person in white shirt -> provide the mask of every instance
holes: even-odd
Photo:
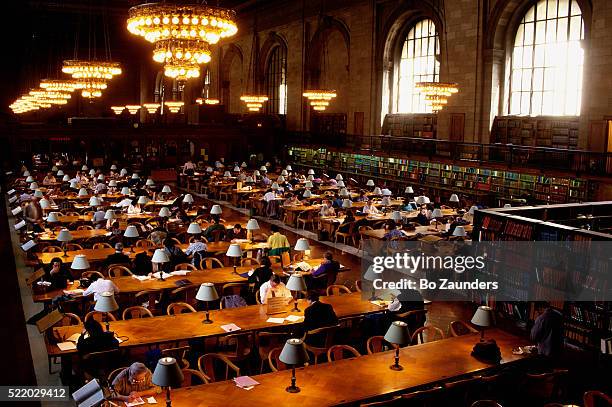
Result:
[[[335,211],[331,204],[332,203],[328,200],[324,200],[320,210],[320,216],[335,216]]]
[[[94,226],[94,228],[99,229],[103,229],[106,225],[107,221],[108,220],[104,219],[105,213],[102,209],[101,207],[98,207],[92,218],[92,222]]]
[[[188,247],[185,252],[186,255],[189,256],[193,255],[194,253],[203,251],[207,251],[207,246],[202,240],[201,235],[194,235],[193,240],[193,241]]]
[[[363,213],[368,214],[378,214],[379,212],[377,208],[376,208],[371,200],[368,200],[364,206],[362,210]]]
[[[130,214],[140,214],[142,211],[140,204],[136,203],[136,205],[132,205],[131,202],[129,206],[128,205],[127,213]]]
[[[276,193],[272,190],[271,189],[267,191],[263,198],[267,202],[274,201],[276,198]]]
[[[283,297],[289,299],[288,304],[292,299],[291,291],[281,282],[279,275],[272,274],[269,281],[262,284],[259,291],[260,295],[261,303],[266,304],[268,298],[275,297]]]
[[[94,295],[94,301],[98,301],[100,294],[106,292],[110,292],[114,294],[119,293],[119,288],[110,280],[102,278],[95,274],[93,274],[90,278],[92,281],[89,287],[83,292],[83,296]]]
[[[94,192],[95,194],[99,194],[107,190],[107,186],[103,182],[99,182],[95,185]]]

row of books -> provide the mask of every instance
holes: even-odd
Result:
[[[610,329],[611,326],[609,324],[612,317],[600,312],[596,312],[592,310],[587,309],[586,307],[574,304],[568,304],[568,310],[570,318],[576,321],[584,324],[595,329],[606,330]]]

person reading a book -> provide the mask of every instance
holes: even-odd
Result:
[[[154,396],[161,393],[161,388],[152,383],[152,372],[142,363],[136,362],[131,365],[120,372],[113,381],[111,386],[115,393],[114,399],[123,401],[127,403],[132,403],[137,402],[141,404],[139,399]]]
[[[281,297],[288,298],[289,302],[293,300],[292,295],[290,290],[286,288],[285,284],[281,282],[281,280],[279,276],[273,273],[269,280],[261,285],[260,290],[260,298],[262,304],[266,304],[268,299],[272,297]]]
[[[51,287],[57,289],[65,289],[67,286],[69,280],[72,280],[72,277],[69,271],[63,266],[63,261],[58,257],[56,257],[51,260],[51,268],[47,272],[45,276],[45,280],[51,283]]]
[[[255,269],[252,274],[249,274],[248,280],[249,284],[254,284],[254,289],[258,291],[265,282],[269,281],[273,273],[271,266],[271,260],[267,257],[262,257],[260,267]]]
[[[330,281],[335,281],[337,275],[340,269],[340,265],[339,262],[333,259],[333,254],[329,251],[324,254],[324,258],[321,264],[315,269],[307,271],[303,271],[302,274],[305,278],[307,285],[310,289],[325,288]],[[324,284],[316,284],[316,281],[322,281]],[[319,279],[321,280],[314,280]]]
[[[290,251],[290,245],[288,240],[286,236],[280,233],[280,230],[278,226],[273,224],[270,228],[272,233],[268,238],[267,243],[270,246],[269,255],[280,255],[286,251]]]
[[[115,337],[113,332],[104,331],[102,326],[99,322],[92,318],[84,322],[84,329],[79,338],[77,344],[77,349],[80,354],[86,354],[94,352],[98,352],[116,349],[119,347],[119,343]]]

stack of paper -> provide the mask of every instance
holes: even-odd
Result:
[[[291,322],[298,322],[303,320],[304,318],[304,316],[296,315],[288,315],[285,319],[286,321]]]
[[[74,342],[66,341],[68,342],[63,342],[57,343],[58,348],[62,351],[66,351],[73,350],[77,349],[76,345]]]
[[[170,275],[179,276],[184,276],[191,272],[190,270],[176,270],[169,273]]]
[[[162,278],[165,279],[172,277],[172,275],[165,272],[161,272]],[[157,272],[152,274],[153,278],[159,279],[160,277],[160,272]]]
[[[83,289],[72,289],[70,290],[63,290],[64,294],[69,295],[82,295],[84,291]]]
[[[149,280],[152,278],[147,275],[143,276],[136,275],[132,275],[132,277],[138,279],[140,281],[144,281]]]
[[[271,317],[265,322],[270,323],[283,324],[285,320],[284,318],[279,318]]]
[[[230,324],[222,325],[221,328],[226,332],[233,332],[242,329],[235,324],[233,323]]]
[[[134,400],[130,402],[124,402],[126,406],[127,407],[129,407],[141,405],[145,403],[143,399],[140,397],[139,397]]]
[[[66,341],[77,343],[81,335],[80,333],[76,333],[70,336],[71,337],[66,338]]]
[[[260,384],[260,383],[248,376],[241,376],[234,378],[234,381],[236,385],[236,386],[246,390],[249,390]]]

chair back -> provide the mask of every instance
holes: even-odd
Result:
[[[108,270],[108,274],[110,278],[113,278],[129,276],[133,276],[133,274],[129,268],[125,266],[119,265],[110,265],[107,270]]]
[[[120,367],[115,369],[109,373],[108,378],[107,376],[107,381],[109,385],[112,384],[115,379],[118,375],[120,373],[124,370],[130,368],[128,367]]]
[[[327,296],[332,295],[351,294],[351,290],[347,287],[343,285],[339,284],[335,284],[327,287],[326,292]]]
[[[323,327],[308,331],[305,333],[303,338],[306,349],[314,353],[325,353],[330,347],[334,345],[334,337],[336,333],[339,328],[339,325],[333,325],[335,326]],[[317,338],[322,338],[322,341],[315,346],[312,342],[313,337],[319,339]]]
[[[181,387],[189,387],[193,386],[206,384],[211,383],[209,379],[206,375],[201,372],[197,370],[188,368],[182,369],[183,377],[183,382],[181,383]]]
[[[209,378],[210,382],[215,382],[225,380],[229,380],[231,377],[230,373],[233,372],[233,376],[236,377],[240,376],[240,368],[233,363],[226,357],[220,354],[210,353],[201,356],[198,360],[198,370]]]
[[[242,293],[248,291],[248,283],[227,283],[222,286],[221,293],[222,296],[235,295],[241,296]]]
[[[50,245],[51,246],[47,246],[42,249],[42,253],[59,253],[63,251],[61,247]]]
[[[562,369],[558,369],[550,372],[538,373],[527,373],[521,385],[521,390],[527,399],[543,404],[550,401],[563,399],[564,393],[564,389],[566,389],[565,380],[567,378],[568,370]]]
[[[269,366],[272,372],[280,371],[287,369],[287,365],[280,361],[279,357],[282,350],[282,347],[271,348],[267,357]]]
[[[472,333],[476,333],[479,332],[467,323],[463,321],[459,320],[455,320],[450,323],[449,328],[450,334],[454,337],[465,335]]]
[[[281,265],[284,267],[289,266],[291,263],[291,257],[289,252],[287,251],[285,251],[281,253]]]
[[[445,338],[444,332],[439,328],[435,326],[431,325],[427,325],[419,328],[415,330],[411,337],[411,343],[414,345],[421,343],[431,342]]]
[[[402,395],[402,400],[405,406],[417,406],[421,407],[439,406],[448,405],[448,401],[445,396],[445,392],[444,388],[440,387],[436,387],[426,390],[416,391]]]
[[[502,405],[493,400],[479,400],[472,403],[471,407],[503,407]]]
[[[270,350],[277,347],[282,347],[286,341],[288,334],[284,332],[273,332],[261,331],[256,333],[255,338],[255,344],[258,349],[260,358],[263,360],[268,357]]]
[[[358,292],[362,292],[362,281],[360,278],[359,280],[355,280],[355,290]]]
[[[136,242],[135,247],[137,247],[147,249],[156,247],[155,243],[151,240],[147,239],[141,239]]]
[[[366,347],[368,354],[372,354],[385,351],[393,348],[384,340],[384,336],[373,336],[368,339],[366,343]]]
[[[110,373],[117,369],[117,366],[120,362],[120,353],[119,349],[113,349],[104,351],[87,353],[81,356],[80,366],[83,370],[85,380],[95,378],[102,380],[106,379]]]
[[[83,249],[84,248],[80,245],[75,243],[66,243],[65,246],[67,251],[82,251]]]
[[[181,264],[177,264],[174,268],[175,272],[177,270],[185,270],[196,271],[198,270],[197,267],[192,264],[188,263],[179,263]]]
[[[92,247],[94,249],[107,249],[107,248],[111,249],[113,248],[109,243],[103,242],[96,242],[98,243],[94,243]]]
[[[212,240],[213,242],[217,242],[222,241],[225,235],[225,230],[221,229],[217,229],[212,231]]]
[[[327,358],[330,363],[336,360],[340,360],[345,358],[346,355],[349,358],[362,356],[356,349],[351,346],[347,345],[333,345],[328,349],[327,354]]]
[[[445,397],[449,400],[453,400],[460,405],[469,405],[474,401],[479,398],[477,395],[482,385],[481,376],[476,376],[465,379],[444,383],[443,387],[445,388]]]
[[[108,321],[116,321],[116,317],[111,313],[96,311],[95,310],[89,312],[85,315],[84,322],[86,322],[90,319],[93,319],[101,323],[105,323]]]
[[[187,359],[187,353],[190,349],[189,345],[185,346],[169,348],[161,349],[161,357],[172,357],[176,360],[178,364],[181,369],[189,368],[189,362]]]
[[[79,225],[76,230],[80,231],[87,230],[94,230],[94,228],[90,225]]]
[[[172,303],[168,305],[166,312],[167,312],[167,315],[173,315],[192,312],[196,312],[196,310],[189,304],[182,302],[175,302],[177,303]]]
[[[196,293],[200,286],[193,284],[189,284],[177,288],[171,291],[169,296],[171,301],[175,301],[175,302],[179,301],[183,303],[190,304],[195,304],[195,297]]]
[[[214,257],[205,257],[200,260],[200,269],[205,269],[220,268],[224,267],[223,263],[218,259]]]
[[[260,261],[255,258],[251,257],[246,257],[241,259],[241,266],[257,265],[258,266],[260,265]]]
[[[122,320],[141,318],[154,317],[150,310],[142,306],[132,306],[125,309],[122,313]]]
[[[597,407],[612,406],[612,397],[611,397],[600,391],[586,391],[583,396],[584,407]]]
[[[100,278],[104,278],[103,274],[97,271],[85,271],[80,275],[84,278],[91,278],[92,275],[97,275],[99,279]]]

